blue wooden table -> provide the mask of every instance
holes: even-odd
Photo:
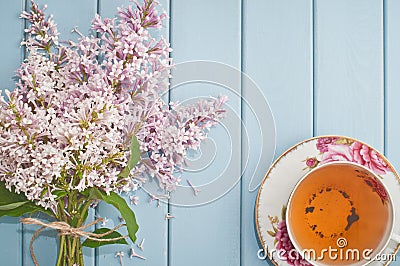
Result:
[[[400,170],[400,119],[400,1],[393,0],[189,0],[163,0],[162,4],[169,16],[161,32],[171,43],[175,63],[193,60],[207,60],[221,62],[245,72],[256,82],[268,101],[275,119],[276,131],[276,156],[299,141],[316,135],[333,134],[347,135],[365,141],[383,152],[396,167]],[[258,260],[257,253],[259,247],[254,224],[254,211],[256,192],[250,193],[248,189],[251,173],[246,173],[233,189],[219,199],[198,207],[179,207],[164,202],[159,208],[155,202],[149,203],[149,196],[143,192],[135,193],[140,197],[139,204],[132,207],[137,215],[140,226],[138,241],[145,239],[144,251],[136,250],[148,260],[129,259],[129,247],[115,246],[85,251],[86,265],[120,265],[114,253],[124,251],[123,265],[187,266],[208,265],[229,266],[242,265],[246,266],[269,265],[266,261]],[[24,22],[17,17],[29,5],[27,0],[1,0],[0,5],[0,59],[0,87],[13,89],[15,83],[11,78],[24,56],[19,45],[23,35]],[[39,0],[41,4],[48,3],[48,12],[53,14],[64,39],[71,37],[70,31],[75,25],[83,32],[88,32],[91,19],[97,11],[104,16],[111,16],[119,5],[127,5],[129,1],[105,0]],[[0,265],[14,266],[33,265],[29,251],[29,243],[35,227],[22,225],[15,218],[1,218],[0,223]],[[256,127],[246,113],[241,99],[220,87],[191,84],[187,89],[169,93],[171,98],[183,100],[197,93],[206,93],[210,95],[227,94],[231,95],[230,108],[242,117],[243,123],[237,123],[237,131],[228,133],[238,136],[243,131],[243,127]],[[34,245],[40,265],[54,265],[57,241],[52,231],[41,235]],[[111,208],[100,206],[97,215],[109,218],[108,226],[118,223],[118,216]],[[235,166],[228,170],[240,176],[243,152],[231,156]],[[183,183],[189,177],[195,182],[202,183],[194,174],[186,173],[182,177]],[[217,128],[212,135],[216,141],[227,132]],[[224,154],[226,149],[217,149],[217,159],[213,162],[214,167],[220,164],[218,153]],[[241,139],[233,138],[232,146],[241,147]],[[246,85],[239,92],[243,95],[252,93]],[[268,160],[259,165],[264,172],[270,164]],[[168,220],[164,219],[167,212],[177,218]],[[212,174],[207,174],[206,180],[212,180]],[[396,260],[390,265],[400,265]]]

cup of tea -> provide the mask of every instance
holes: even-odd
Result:
[[[395,215],[392,199],[388,190],[382,182],[380,177],[365,167],[351,162],[340,161],[329,163],[316,167],[302,177],[295,187],[290,196],[287,207],[286,216],[287,227],[289,236],[295,248],[301,256],[313,265],[365,265],[369,263],[384,250],[393,235],[393,230]]]

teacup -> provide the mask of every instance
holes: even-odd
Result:
[[[392,236],[395,216],[392,199],[388,190],[382,182],[380,177],[365,167],[351,162],[340,161],[324,164],[313,169],[302,177],[296,185],[289,198],[286,214],[287,230],[293,245],[303,258],[314,265],[365,265],[369,263],[384,250]]]

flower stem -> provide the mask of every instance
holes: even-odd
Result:
[[[82,226],[85,221],[84,222],[84,217],[86,220],[87,215],[85,214],[87,213],[89,208],[91,204],[91,201],[88,200],[84,205],[80,214],[80,215],[78,219],[78,226]]]
[[[87,217],[87,213],[91,203],[91,201],[85,201],[79,198],[78,193],[72,192],[73,193],[68,193],[67,198],[60,199],[58,203],[58,208],[57,217],[56,217],[59,221],[63,221],[67,223],[72,227],[77,228],[81,227],[84,224]],[[73,235],[60,235],[60,246],[56,266],[71,266],[76,265],[83,266],[84,264],[81,239],[79,236]]]
[[[65,261],[65,249],[66,245],[65,240],[65,236],[60,236],[59,247],[58,259],[57,260],[56,266],[60,266],[64,265]]]

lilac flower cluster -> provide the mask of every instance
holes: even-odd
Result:
[[[145,176],[147,173],[158,179],[160,187],[168,191],[173,190],[176,184],[181,180],[175,176],[174,173],[180,171],[185,162],[186,152],[189,149],[197,149],[200,145],[201,141],[205,139],[208,131],[224,114],[222,107],[227,98],[221,96],[220,98],[211,101],[203,100],[191,106],[179,106],[171,105],[171,110],[163,109],[161,99],[156,104],[156,112],[149,115],[145,125],[140,129],[137,135],[141,145],[141,149],[147,156],[143,158],[136,168],[135,176]]]
[[[167,106],[161,97],[168,89],[172,61],[169,55],[171,49],[164,38],[156,39],[149,32],[149,28],[160,28],[165,14],[157,14],[157,1],[145,0],[143,4],[134,2],[135,6],[118,10],[118,15],[115,19],[102,18],[97,15],[93,21],[92,28],[97,35],[81,36],[78,42],[58,42],[58,30],[52,18],[44,15],[45,6],[42,10],[32,0],[31,11],[20,15],[32,24],[26,31],[29,37],[23,43],[27,49],[28,57],[21,65],[18,71],[19,80],[12,92],[5,91],[8,99],[1,98],[0,119],[0,180],[5,182],[8,189],[14,189],[16,193],[24,193],[27,198],[46,208],[54,208],[57,191],[82,191],[91,187],[96,187],[106,192],[136,190],[149,176],[157,178],[161,188],[172,191],[180,180],[175,175],[183,166],[187,149],[196,149],[207,136],[208,130],[224,116],[223,105],[227,98],[203,100],[192,106]],[[126,166],[130,155],[129,146],[134,134],[140,143],[141,159],[128,178],[119,174]]]

